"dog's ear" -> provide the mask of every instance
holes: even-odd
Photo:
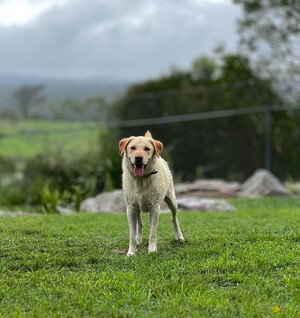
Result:
[[[124,152],[128,143],[130,142],[131,138],[125,138],[121,140],[120,139],[119,146],[119,151],[122,156]]]
[[[157,156],[157,157],[161,157],[160,156],[163,150],[163,143],[159,141],[153,139],[152,141],[153,147],[154,145],[155,152]]]
[[[152,143],[154,147],[155,153],[159,158],[163,150],[163,145],[160,141],[153,139],[151,132],[148,130],[145,134],[144,138],[150,138]]]
[[[149,130],[145,133],[145,137],[148,138],[152,138],[152,135]]]

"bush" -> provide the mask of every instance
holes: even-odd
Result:
[[[48,185],[46,184],[43,189],[42,191],[41,198],[41,212],[44,213],[56,213],[57,211],[57,207],[59,204],[60,198],[60,194],[58,190],[54,190],[53,192],[50,190]]]
[[[14,181],[4,186],[4,185],[0,184],[0,205],[2,206],[11,207],[23,205],[26,205],[27,201],[27,192],[25,186],[24,188],[24,184],[19,181],[14,180]]]
[[[15,172],[16,168],[16,163],[15,161],[10,159],[11,158],[5,158],[7,157],[0,156],[0,174],[7,173],[11,173]]]
[[[67,158],[59,153],[52,153],[40,154],[33,158],[27,160],[23,173],[23,178],[1,189],[0,200],[0,204],[10,206],[27,204],[32,205],[41,206],[41,211],[49,213],[55,211],[58,204],[64,205],[68,205],[77,210],[78,210],[82,200],[89,196],[93,196],[105,190],[111,190],[120,187],[121,183],[121,162],[118,150],[118,143],[116,135],[113,131],[103,131],[100,136],[99,148],[91,150],[83,156],[77,157],[75,156]]]

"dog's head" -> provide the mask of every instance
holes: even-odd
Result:
[[[130,163],[133,174],[137,177],[142,177],[145,171],[149,167],[155,156],[159,157],[161,154],[163,149],[163,145],[160,141],[153,139],[151,134],[148,130],[144,136],[134,137],[134,136],[122,139],[119,143],[119,150],[121,155],[125,155],[123,154],[126,153],[126,157]]]

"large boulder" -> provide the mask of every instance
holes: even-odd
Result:
[[[274,176],[269,170],[259,169],[250,177],[243,183],[241,187],[241,191],[239,192],[239,196],[251,198],[259,198],[267,196],[274,196],[285,197],[290,195],[290,193],[284,186],[279,179]]]
[[[207,211],[211,212],[214,211],[235,211],[235,208],[225,201],[219,198],[232,198],[237,197],[237,194],[240,188],[240,183],[236,182],[229,182],[219,179],[198,179],[193,182],[189,183],[183,183],[175,185],[175,190],[179,209],[198,211],[204,212]]]
[[[227,182],[223,180],[217,179],[200,179],[193,182],[177,184],[175,186],[175,191],[178,198],[183,197],[189,196],[223,198],[232,198],[237,196],[237,193],[240,189],[240,183],[236,182]]]
[[[227,182],[223,180],[215,179],[202,179],[189,183],[175,184],[175,190],[179,209],[198,211],[232,211],[236,209],[223,200],[203,199],[206,198],[229,198],[236,197],[237,193],[240,188],[240,184],[236,182]],[[80,211],[93,212],[115,213],[120,212],[125,212],[126,210],[125,199],[124,201],[122,190],[117,190],[110,192],[105,192],[101,193],[95,197],[88,198],[81,203],[80,207]],[[162,201],[160,213],[170,212],[165,202]]]
[[[236,211],[236,209],[224,200],[216,199],[206,199],[195,197],[185,197],[187,198],[182,198],[177,200],[178,205],[179,209],[198,211],[206,212],[231,211]]]
[[[81,203],[80,207],[80,211],[91,212],[99,212],[114,213],[125,212],[126,210],[125,200],[124,199],[122,190],[116,190],[114,191],[101,193],[95,197],[88,198]]]

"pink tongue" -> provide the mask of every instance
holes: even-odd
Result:
[[[138,177],[142,176],[144,171],[143,168],[144,167],[140,167],[134,166],[134,175]]]

